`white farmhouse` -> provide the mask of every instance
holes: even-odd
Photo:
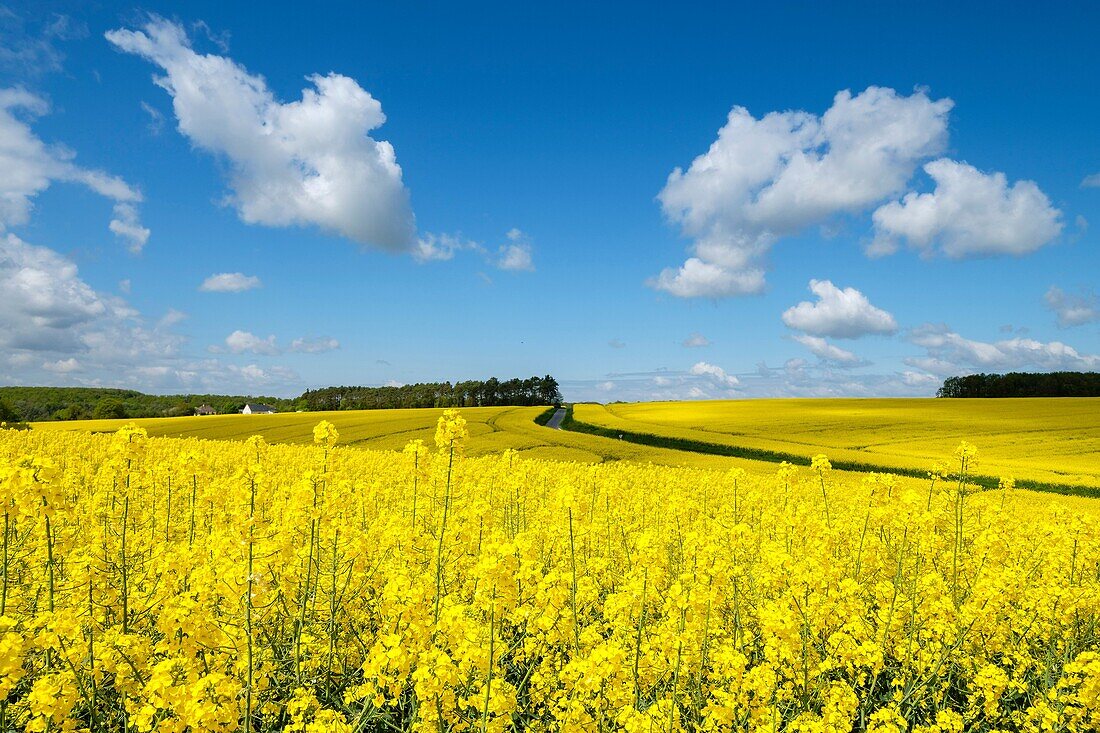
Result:
[[[272,414],[277,413],[275,409],[267,405],[248,403],[241,410],[241,414]]]

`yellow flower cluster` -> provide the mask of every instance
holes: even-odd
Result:
[[[465,459],[459,450],[467,431],[461,415],[448,413],[439,421],[436,452],[418,441],[400,453],[340,448],[332,425],[318,425],[314,447],[150,438],[134,427],[112,434],[0,432],[0,730],[220,732],[483,731],[789,731],[793,733],[1018,731],[1083,733],[1100,729],[1100,510],[1087,500],[1037,496],[1011,486],[980,493],[938,467],[926,481],[831,471],[824,455],[810,467],[781,466],[769,477],[624,463],[586,465],[518,459],[514,453]],[[968,471],[977,453],[966,445],[955,459]]]

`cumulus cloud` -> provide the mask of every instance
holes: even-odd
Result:
[[[1067,293],[1057,286],[1051,286],[1044,296],[1045,305],[1056,314],[1058,323],[1062,327],[1076,326],[1100,320],[1100,301],[1095,294],[1082,294],[1076,295]]]
[[[106,365],[123,365],[149,359],[175,356],[183,340],[164,327],[148,328],[139,313],[119,297],[97,292],[81,278],[75,263],[53,250],[29,244],[13,234],[0,234],[0,291],[5,295],[0,301],[0,349],[11,355],[34,353],[50,355],[56,361],[77,357],[90,368]]]
[[[680,268],[667,268],[648,284],[679,297],[721,297],[759,292],[765,284],[762,260],[776,240],[817,224],[825,224],[839,214],[855,214],[902,191],[920,161],[941,153],[947,143],[947,117],[953,103],[950,99],[932,100],[923,90],[906,97],[888,88],[870,87],[854,97],[849,91],[838,92],[830,109],[820,116],[801,111],[772,112],[757,120],[744,107],[734,107],[709,150],[695,159],[687,171],[675,168],[659,196],[665,215],[693,240],[692,255]]]
[[[898,329],[893,315],[872,305],[860,291],[850,287],[839,289],[829,280],[811,280],[808,287],[819,299],[815,302],[804,301],[784,312],[782,316],[783,322],[789,327],[815,336],[853,339],[870,334],[894,334]]]
[[[986,174],[967,164],[940,158],[925,165],[924,169],[936,184],[933,193],[908,193],[900,200],[881,205],[873,214],[875,236],[868,249],[868,255],[877,256],[894,253],[902,239],[926,255],[941,253],[950,258],[997,255],[1024,255],[1052,242],[1062,231],[1061,213],[1033,181],[1021,180],[1009,186],[1004,173]]]
[[[828,342],[825,338],[804,334],[798,334],[791,337],[796,341],[802,344],[820,359],[840,365],[859,365],[862,361],[856,354]]]
[[[262,338],[244,330],[236,330],[225,338],[225,347],[230,352],[235,354],[248,353],[267,355],[272,355],[280,353],[274,335]]]
[[[307,338],[303,337],[292,340],[290,351],[302,353],[322,353],[340,349],[340,343],[336,339],[328,337]]]
[[[708,378],[718,385],[728,388],[735,388],[740,384],[740,380],[734,375],[727,374],[725,370],[718,366],[702,361],[693,365],[689,371],[690,374],[696,376],[703,376]]]
[[[136,207],[132,204],[126,203],[120,203],[113,206],[114,217],[109,224],[109,229],[126,242],[129,249],[133,254],[139,254],[146,244],[151,233],[149,229],[141,225]]]
[[[506,235],[510,243],[500,246],[495,264],[498,269],[512,271],[534,271],[532,246],[528,238],[521,230],[513,228]]]
[[[685,348],[700,348],[710,346],[711,344],[710,340],[700,333],[696,332],[689,335],[682,343]]]
[[[154,81],[171,95],[178,128],[194,145],[224,159],[229,166],[229,200],[245,223],[273,226],[313,225],[366,245],[392,251],[411,251],[416,244],[414,216],[392,144],[369,135],[386,121],[380,103],[351,78],[335,73],[311,75],[299,101],[279,102],[264,80],[225,55],[196,53],[181,25],[154,16],[138,30],[120,29],[106,32],[107,40],[122,51],[141,56],[164,71]]]
[[[0,171],[4,172],[0,179],[0,231],[28,223],[33,205],[33,199],[56,182],[77,183],[114,202],[114,215],[108,228],[124,241],[132,252],[139,253],[149,238],[149,230],[141,226],[136,205],[143,199],[140,192],[120,178],[99,170],[83,168],[74,162],[75,153],[61,145],[48,145],[33,132],[29,122],[48,112],[49,106],[44,99],[22,89],[0,89]]]
[[[909,339],[914,345],[925,349],[925,356],[906,358],[906,363],[937,375],[948,376],[977,371],[1001,371],[1031,368],[1049,371],[1071,370],[1086,371],[1100,369],[1100,355],[1082,354],[1072,347],[1059,341],[1043,342],[1033,339],[1019,337],[993,342],[984,342],[965,338],[943,324],[926,324],[910,332]]]
[[[199,291],[210,292],[241,292],[261,287],[262,283],[258,276],[247,276],[240,272],[220,273],[213,274],[206,278],[199,287]]]
[[[169,328],[182,322],[188,318],[187,314],[174,308],[169,308],[165,315],[157,322],[157,327],[162,329]]]
[[[78,371],[82,368],[79,362],[75,358],[71,357],[67,359],[61,359],[54,361],[46,362],[42,364],[42,368],[56,374],[67,374]]]

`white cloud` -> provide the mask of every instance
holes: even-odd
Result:
[[[28,121],[48,112],[48,105],[45,100],[22,89],[0,89],[0,172],[0,231],[25,224],[29,220],[34,198],[56,182],[78,183],[115,202],[114,216],[108,228],[126,242],[131,251],[139,252],[149,238],[149,230],[140,225],[136,206],[142,199],[141,193],[120,178],[101,171],[83,168],[74,163],[75,153],[60,145],[48,145],[33,133]]]
[[[678,269],[666,268],[657,277],[647,280],[647,286],[684,298],[697,297],[718,298],[762,292],[765,282],[763,269],[753,268],[745,270],[731,270],[722,265],[706,262],[697,257],[690,257]]]
[[[1093,294],[1072,295],[1055,286],[1051,286],[1044,296],[1044,300],[1048,308],[1056,313],[1058,324],[1063,327],[1076,326],[1100,320],[1100,300]]]
[[[825,338],[803,334],[797,334],[791,337],[806,347],[816,356],[823,360],[841,365],[855,365],[860,364],[862,360],[854,353],[831,344]]]
[[[986,174],[967,164],[941,158],[923,166],[936,185],[932,193],[908,193],[900,200],[881,205],[873,214],[875,237],[867,253],[876,256],[893,253],[903,239],[927,256],[940,251],[949,258],[996,255],[1024,255],[1052,242],[1062,231],[1061,213],[1033,181],[1021,180],[1009,187],[1004,173]]]
[[[158,110],[146,102],[141,100],[140,105],[142,109],[150,118],[147,128],[151,135],[158,135],[162,132],[164,125],[164,115]]]
[[[244,222],[272,226],[313,225],[364,244],[392,251],[411,251],[416,243],[414,218],[393,147],[368,135],[386,121],[380,104],[352,78],[334,73],[306,77],[312,86],[303,90],[300,101],[279,102],[264,80],[226,56],[195,53],[182,26],[155,16],[139,30],[120,29],[106,32],[106,39],[121,50],[138,55],[160,67],[165,73],[154,81],[171,95],[179,130],[197,147],[223,157],[229,164],[230,201]]]
[[[249,353],[271,355],[279,353],[274,335],[262,338],[244,330],[236,330],[225,338],[225,346],[233,354]]]
[[[692,366],[689,373],[695,376],[703,376],[708,378],[718,385],[728,388],[735,388],[740,384],[740,380],[736,376],[728,374],[721,367],[701,361]]]
[[[681,344],[686,348],[700,348],[710,346],[711,342],[703,334],[696,332],[689,335]]]
[[[608,341],[608,346],[614,349],[621,349],[626,347],[626,343],[620,339],[616,338]]]
[[[127,278],[119,281],[118,286],[119,291],[124,294],[128,294],[131,292],[132,286],[131,280]]]
[[[817,336],[826,336],[851,339],[870,334],[894,334],[898,329],[893,315],[872,305],[860,291],[850,287],[839,289],[829,280],[811,280],[808,287],[818,298],[817,302],[804,301],[784,312],[782,318],[786,326]]]
[[[522,243],[505,245],[500,248],[497,264],[498,269],[512,271],[535,271],[531,245]]]
[[[42,364],[42,368],[56,374],[68,374],[82,369],[81,365],[75,358],[71,357],[67,359],[60,359],[56,361],[48,362]]]
[[[506,235],[510,243],[500,246],[498,253],[498,257],[495,264],[498,269],[510,271],[534,271],[533,254],[533,248],[528,238],[520,229],[512,228]]]
[[[945,325],[926,324],[910,332],[909,340],[915,345],[924,348],[926,356],[907,359],[906,363],[932,373],[945,376],[976,371],[1002,371],[1029,368],[1045,370],[1100,370],[1100,355],[1082,354],[1072,347],[1058,341],[1044,342],[1020,337],[994,342],[983,342],[965,338]]]
[[[902,379],[906,385],[914,387],[931,387],[940,384],[940,379],[931,374],[906,370],[902,374]]]
[[[307,338],[303,337],[292,340],[290,351],[302,353],[322,353],[335,350],[340,348],[340,343],[336,339],[328,337]]]
[[[183,339],[161,326],[151,329],[145,326],[138,312],[121,298],[95,291],[79,275],[77,266],[69,259],[50,249],[29,244],[13,234],[0,234],[0,302],[0,350],[12,355],[31,353],[47,354],[60,361],[79,355],[81,361],[89,370],[175,356]]]
[[[114,217],[109,224],[109,229],[126,242],[131,253],[140,254],[147,242],[151,233],[149,229],[140,224],[136,207],[128,203],[120,203],[113,206]]]
[[[199,291],[210,292],[241,292],[261,287],[260,277],[254,276],[247,276],[239,272],[232,273],[217,273],[207,277],[199,287]]]
[[[1100,172],[1095,174],[1089,175],[1084,178],[1081,183],[1081,187],[1092,188],[1100,187]]]
[[[659,197],[666,216],[693,240],[692,256],[679,268],[665,270],[648,284],[680,297],[721,297],[759,292],[764,288],[763,257],[777,239],[816,224],[825,224],[838,214],[854,214],[902,191],[920,161],[941,153],[947,142],[947,115],[953,104],[949,99],[932,101],[923,90],[904,97],[890,89],[871,87],[856,96],[845,90],[836,94],[832,107],[821,117],[802,111],[772,112],[757,120],[744,107],[734,107],[709,150],[694,160],[688,170],[674,169]]]
[[[187,314],[176,309],[170,308],[162,318],[158,322],[157,327],[162,329],[171,327],[180,323],[188,318]]]
[[[459,236],[445,234],[439,235],[427,234],[418,239],[412,251],[413,258],[418,262],[423,263],[435,261],[447,261],[452,260],[457,252],[467,250],[483,252],[482,246],[475,242],[463,239]]]

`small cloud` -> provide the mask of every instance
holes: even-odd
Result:
[[[118,286],[119,291],[124,294],[130,294],[131,290],[132,284],[130,279],[124,279],[119,281]]]
[[[1084,188],[1100,188],[1100,172],[1087,176],[1083,179],[1080,185]]]
[[[897,331],[897,325],[893,316],[889,313],[872,305],[860,291],[850,287],[839,289],[829,280],[810,280],[809,289],[818,297],[816,302],[804,301],[782,313],[782,320],[789,327],[813,335],[852,339],[871,334],[891,335]]]
[[[602,392],[609,392],[615,389],[615,382],[611,381],[604,381],[606,382],[599,383],[595,385],[596,389]]]
[[[1058,287],[1052,285],[1043,297],[1048,309],[1056,313],[1058,325],[1062,327],[1078,326],[1100,320],[1100,301],[1094,293],[1068,294]]]
[[[140,254],[147,242],[151,233],[149,229],[141,225],[136,208],[132,203],[118,203],[113,206],[114,217],[109,223],[109,229],[127,243],[128,248],[132,254]]]
[[[150,120],[147,125],[147,129],[151,135],[157,136],[162,132],[164,125],[164,115],[158,110],[146,102],[142,100],[140,104],[143,111],[149,116]]]
[[[375,363],[382,366],[391,366],[391,362],[388,361],[383,359],[376,359]]]
[[[71,357],[67,359],[60,359],[56,361],[43,363],[42,368],[48,371],[58,374],[68,374],[82,369],[81,365],[75,358]]]
[[[531,247],[525,244],[514,244],[501,247],[499,253],[497,264],[498,269],[509,271],[534,271],[535,269],[533,262]]]
[[[841,365],[856,365],[861,363],[861,359],[853,353],[829,343],[825,338],[803,334],[793,335],[793,339],[805,346],[816,356],[825,361],[834,362]]]
[[[502,245],[498,251],[498,256],[495,264],[498,269],[509,271],[534,271],[532,248],[529,238],[519,229],[513,228],[506,235],[510,244]]]
[[[335,339],[328,337],[319,337],[315,338],[299,338],[292,341],[290,351],[301,353],[322,353],[339,349],[341,344]]]
[[[614,349],[622,349],[626,347],[626,343],[619,339],[615,338],[608,341],[608,346]]]
[[[703,361],[699,361],[690,368],[690,374],[697,376],[704,376],[709,378],[718,384],[730,388],[737,387],[741,382],[736,376],[728,374],[720,367]]]
[[[236,330],[225,339],[225,346],[233,354],[249,353],[271,355],[279,353],[274,334],[265,338],[261,338],[249,332]]]
[[[158,328],[168,328],[181,322],[187,319],[187,314],[178,310],[170,308],[166,314],[158,321]]]
[[[696,332],[691,334],[682,342],[682,346],[686,348],[703,348],[711,345],[710,340],[700,333]]]
[[[437,261],[451,261],[458,251],[483,251],[482,246],[476,242],[464,239],[460,236],[447,234],[438,235],[429,233],[418,239],[412,251],[412,256],[415,261],[422,263]]]
[[[247,276],[239,272],[232,273],[217,273],[206,278],[198,289],[204,292],[241,292],[261,287],[262,283],[258,276]]]

